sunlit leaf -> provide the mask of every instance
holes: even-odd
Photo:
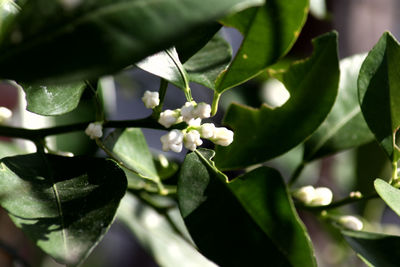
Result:
[[[301,29],[307,17],[308,11],[308,0],[288,0],[284,1],[276,0],[267,0],[264,6],[249,9],[222,20],[225,25],[237,28],[243,34],[244,39],[239,50],[227,71],[220,76],[217,82],[216,91],[220,93],[252,78],[258,74],[264,69],[271,65],[288,52],[299,35]]]
[[[109,160],[97,158],[67,158],[58,156],[41,154],[29,154],[27,155],[4,158],[0,162],[0,204],[9,214],[14,223],[42,249],[59,262],[73,266],[77,265],[84,260],[108,230],[113,220],[120,201],[126,191],[126,180],[124,174],[115,163]]]
[[[67,113],[75,109],[78,105],[86,86],[84,82],[77,82],[75,83],[59,85],[23,85],[23,88],[26,94],[27,110],[40,115],[51,116],[59,115]]]
[[[228,147],[217,147],[215,162],[218,167],[224,169],[231,169],[243,167],[262,162],[282,154],[299,144],[314,132],[324,120],[333,106],[337,94],[339,79],[339,67],[337,51],[337,33],[328,33],[318,38],[313,41],[315,48],[313,55],[309,59],[293,64],[283,75],[283,82],[290,95],[290,99],[282,106],[272,109],[266,105],[262,105],[259,109],[252,108],[232,103],[225,116],[224,123],[234,130],[234,142]]]
[[[386,182],[380,179],[375,179],[374,184],[376,190],[379,195],[385,202],[396,214],[400,216],[400,189],[396,188],[392,186]]]
[[[173,229],[167,218],[139,199],[129,194],[127,194],[122,201],[117,215],[120,220],[127,225],[141,244],[154,258],[160,266],[171,267],[181,266],[202,267],[209,267],[216,266],[202,255],[186,240]],[[170,216],[178,212],[174,209],[166,213]]]

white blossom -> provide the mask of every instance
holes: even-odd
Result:
[[[85,132],[90,138],[90,139],[101,138],[103,134],[102,129],[102,123],[100,122],[93,122],[95,123],[90,123],[86,129]]]
[[[204,118],[209,118],[211,115],[211,107],[210,105],[203,102],[202,102],[198,104],[194,107],[193,114],[196,118],[206,119]]]
[[[0,107],[0,123],[2,123],[11,118],[12,114],[12,111],[9,109],[5,107]]]
[[[179,130],[174,129],[165,135],[163,135],[160,139],[162,143],[162,147],[163,151],[168,151],[170,150],[175,152],[178,153],[182,151],[182,145],[183,137],[184,137],[183,133]]]
[[[359,231],[363,229],[363,223],[361,220],[354,216],[347,215],[345,216],[341,216],[338,221],[341,225],[348,229],[352,230]]]
[[[203,142],[202,141],[200,137],[200,133],[196,130],[192,130],[190,131],[184,135],[184,144],[186,148],[192,151],[194,151],[197,147],[198,146],[202,145]]]
[[[201,123],[201,119],[199,118],[193,118],[191,119],[186,123],[190,126],[195,127],[200,127]]]
[[[201,125],[200,132],[202,138],[211,139],[215,137],[215,132],[216,128],[214,124],[212,123],[205,123]]]
[[[194,109],[195,107],[193,102],[186,102],[184,106],[182,106],[180,110],[181,110],[181,115],[183,119],[186,123],[189,123],[190,120],[194,118],[195,118],[194,111]]]
[[[310,204],[314,199],[316,195],[315,193],[315,189],[313,186],[309,185],[308,186],[304,186],[296,190],[293,194],[293,196],[303,203],[306,204]]]
[[[153,92],[146,90],[142,98],[143,103],[145,104],[146,108],[150,108],[152,109],[157,106],[159,105],[160,101],[159,97],[159,93],[157,92]]]
[[[214,133],[214,137],[211,139],[209,139],[215,143],[215,144],[223,146],[226,146],[230,145],[233,141],[233,139],[234,133],[230,130],[224,127],[216,127]]]
[[[171,127],[172,125],[180,122],[180,118],[179,111],[175,110],[170,110],[168,109],[160,113],[160,116],[158,122],[162,125],[167,128]]]
[[[321,206],[328,205],[332,202],[333,196],[332,192],[329,188],[325,187],[317,187],[319,188],[315,188],[315,195],[311,202],[309,204],[313,206]]]

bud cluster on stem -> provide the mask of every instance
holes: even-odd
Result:
[[[294,197],[306,205],[311,206],[324,206],[328,205],[332,202],[333,196],[332,192],[329,188],[325,187],[320,187],[314,188],[314,187],[310,185],[308,186],[304,186],[298,189],[293,192],[293,197]]]

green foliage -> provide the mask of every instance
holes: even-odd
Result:
[[[314,40],[315,50],[312,56],[307,60],[296,63],[289,68],[283,75],[283,82],[292,97],[282,106],[272,109],[264,104],[258,109],[235,104],[231,105],[225,116],[224,123],[231,127],[235,133],[234,142],[229,147],[217,147],[216,164],[222,169],[232,169],[244,167],[265,161],[284,153],[301,143],[316,130],[326,117],[331,109],[336,97],[339,79],[339,70],[337,52],[337,38],[336,33],[329,33]]]
[[[101,240],[113,221],[120,201],[126,191],[126,180],[124,174],[115,163],[109,160],[97,158],[69,158],[51,155],[37,154],[29,154],[25,155],[3,158],[0,163],[1,167],[0,172],[0,203],[9,213],[12,220],[19,227],[43,250],[61,263],[76,266],[85,259],[97,243]],[[21,192],[18,195],[12,192]]]
[[[400,217],[400,181],[397,168],[400,157],[399,131],[400,125],[400,45],[388,31],[367,55],[355,55],[338,62],[337,32],[326,33],[313,40],[314,50],[310,57],[295,62],[286,56],[299,36],[308,15],[309,0],[160,0],[156,1],[140,0],[46,0],[26,1],[0,0],[0,78],[23,86],[28,111],[50,118],[48,128],[30,129],[10,115],[10,111],[0,106],[0,204],[15,224],[42,250],[57,261],[68,266],[80,266],[109,229],[115,217],[119,218],[160,266],[317,266],[314,247],[319,247],[318,238],[312,243],[302,219],[314,216],[341,229],[341,234],[331,230],[333,246],[348,251],[342,244],[343,237],[360,258],[369,266],[398,266],[399,236],[378,233],[383,229],[358,218],[363,214],[378,223],[382,215],[368,200],[378,197]],[[158,94],[145,94],[153,109],[150,116],[133,120],[111,120],[107,107],[113,99],[113,86],[104,86],[103,76],[121,73],[139,67],[161,80]],[[258,92],[269,94],[270,77],[277,79],[275,89],[283,85],[291,96],[286,102],[273,108],[264,103]],[[181,151],[184,146],[190,150],[184,159],[157,151],[161,145],[150,149],[141,127],[162,131],[161,142],[164,150]],[[310,162],[318,159],[324,159],[320,173],[335,187],[334,202],[329,188],[321,188],[311,175],[300,175]],[[188,103],[179,103],[180,108],[167,112],[162,108],[170,96],[169,83],[184,91]],[[374,142],[382,147],[392,163],[391,176],[377,173],[383,164],[378,151],[367,153],[364,144]],[[231,45],[219,31],[223,27],[234,27],[244,38],[233,57]],[[215,95],[211,106],[192,98],[191,83],[200,83],[199,90],[212,90]],[[359,160],[353,167],[352,152],[341,155],[336,164],[325,157],[356,147]],[[261,107],[255,108],[230,102],[229,93],[240,95]],[[220,97],[228,97],[229,105],[225,113],[215,118]],[[14,138],[34,142],[37,152],[31,154]],[[358,210],[342,209],[343,205],[364,201]],[[292,187],[300,176],[303,185],[314,184],[299,188]],[[311,224],[311,235],[332,227],[321,229]],[[354,174],[360,174],[355,188],[350,188]],[[203,141],[207,147],[216,144],[215,150],[199,148]],[[312,0],[314,14],[327,16],[316,11],[317,2]],[[222,118],[223,123],[232,130],[214,124]],[[346,198],[338,199],[337,192],[349,194]],[[285,179],[293,167],[295,173]],[[298,210],[308,210],[299,217]],[[276,162],[285,168],[275,169]],[[4,102],[8,108],[14,103]]]

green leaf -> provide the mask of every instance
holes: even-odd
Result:
[[[377,266],[394,267],[398,266],[400,260],[400,256],[398,252],[400,249],[400,237],[377,233],[366,232],[360,231],[351,231],[347,230],[342,232],[346,240],[350,245],[366,263],[370,266]]]
[[[122,200],[117,216],[123,223],[127,225],[141,244],[152,256],[160,266],[169,267],[183,266],[204,267],[217,266],[211,262],[199,253],[197,250],[172,228],[167,218],[145,203],[133,195],[127,194]],[[169,211],[168,215],[171,216],[171,213],[176,214],[176,208]],[[178,213],[176,217],[181,216]]]
[[[138,173],[141,177],[152,181],[159,184],[160,179],[157,172],[156,167],[154,163],[153,158],[141,129],[137,128],[128,128],[126,129],[118,129],[111,133],[105,140],[104,144],[113,154],[119,161],[123,162],[124,166]]]
[[[376,179],[374,182],[374,186],[376,190],[379,195],[385,202],[396,214],[400,216],[400,191],[399,189],[392,186],[386,182],[380,179]]]
[[[50,79],[59,81],[86,80],[117,71],[163,49],[171,47],[192,31],[232,12],[236,12],[252,6],[262,4],[264,0],[202,0],[162,0],[158,1],[136,0],[117,0],[79,1],[75,2],[63,1],[36,0],[25,3],[12,26],[8,27],[0,46],[0,68],[1,78],[11,79],[23,82],[44,82]]]
[[[20,9],[17,3],[14,2],[14,0],[1,0],[0,3],[0,41],[3,37],[3,34],[7,31],[7,27],[12,23]]]
[[[189,76],[190,81],[198,83],[208,88],[215,89],[215,82],[218,76],[221,72],[225,70],[230,62],[232,55],[232,51],[230,45],[220,36],[216,35],[207,44],[184,64],[184,68],[185,68]]]
[[[0,161],[0,203],[8,212],[14,223],[20,228],[42,249],[60,263],[75,266],[84,260],[106,233],[113,221],[120,201],[126,191],[126,182],[125,175],[113,161],[97,158],[87,158],[81,157],[69,158],[52,155],[38,154],[30,154],[26,155],[5,158]]]
[[[364,62],[361,68],[358,81],[358,89],[360,106],[366,122],[380,144],[388,155],[392,162],[399,160],[400,152],[396,144],[396,133],[400,125],[400,75],[399,77],[400,68],[398,63],[400,59],[400,48],[399,44],[390,33],[386,32],[370,52]]]
[[[231,169],[243,167],[262,162],[282,154],[301,143],[317,129],[329,113],[335,100],[338,88],[339,78],[339,71],[337,49],[337,33],[328,33],[314,40],[315,51],[309,59],[295,63],[283,75],[283,82],[291,97],[286,103],[279,107],[272,109],[264,104],[258,109],[235,104],[231,105],[225,116],[224,122],[234,130],[234,141],[229,147],[217,147],[215,163],[220,169]]]
[[[162,78],[184,90],[188,87],[188,76],[185,70],[180,61],[177,53],[175,48],[170,48],[157,53],[135,64],[140,68],[146,71]]]
[[[228,185],[229,188],[234,194],[244,208],[263,231],[286,256],[292,266],[316,266],[316,263],[310,238],[307,233],[306,229],[297,214],[293,203],[291,197],[287,191],[285,183],[277,170],[265,167],[261,167],[238,178]]]
[[[341,60],[340,65],[340,79],[338,96],[332,110],[324,122],[312,136],[305,143],[304,161],[310,161],[317,158],[343,150],[362,145],[375,139],[370,131],[362,115],[358,101],[357,88],[357,79],[361,65],[367,55],[356,55],[351,57]]]
[[[26,151],[25,151],[16,144],[12,142],[0,141],[0,159],[8,156],[12,156],[26,153]]]
[[[260,177],[255,178],[256,185],[247,183],[250,179],[227,185],[218,172],[206,162],[211,162],[212,151],[202,149],[187,155],[182,166],[178,182],[178,197],[180,210],[186,225],[194,241],[204,255],[221,266],[257,266],[261,263],[267,261],[270,266],[292,266],[292,260],[301,258],[307,266],[313,266],[314,262],[306,248],[310,244],[305,240],[304,229],[300,224],[288,197],[280,176],[276,177],[276,173],[272,171],[273,175],[264,180],[264,174],[269,173],[269,169]],[[270,188],[264,187],[257,188],[254,193],[255,197],[250,201],[251,196],[246,197],[239,187],[243,186],[252,190],[259,185],[260,181],[264,185],[269,184],[275,186]],[[278,228],[285,229],[291,233],[286,232],[279,241],[272,231],[279,231]],[[296,240],[291,240],[291,235],[296,236]],[[288,251],[292,251],[294,255],[287,255]],[[308,255],[299,255],[307,251]],[[249,203],[253,200],[257,203]],[[257,216],[254,212],[260,212]],[[258,170],[252,174],[257,174]],[[275,205],[279,206],[277,210]]]
[[[69,112],[75,109],[78,105],[86,86],[84,82],[76,82],[76,83],[53,85],[22,85],[26,95],[27,106],[27,110],[40,115],[49,116],[61,115]]]
[[[244,39],[239,50],[227,71],[222,74],[217,82],[216,90],[219,94],[228,89],[246,81],[259,74],[261,71],[274,63],[288,52],[299,35],[300,31],[306,20],[308,12],[308,0],[288,0],[284,1],[276,0],[267,0],[264,6],[249,9],[222,20],[223,24],[237,28],[243,34]]]

